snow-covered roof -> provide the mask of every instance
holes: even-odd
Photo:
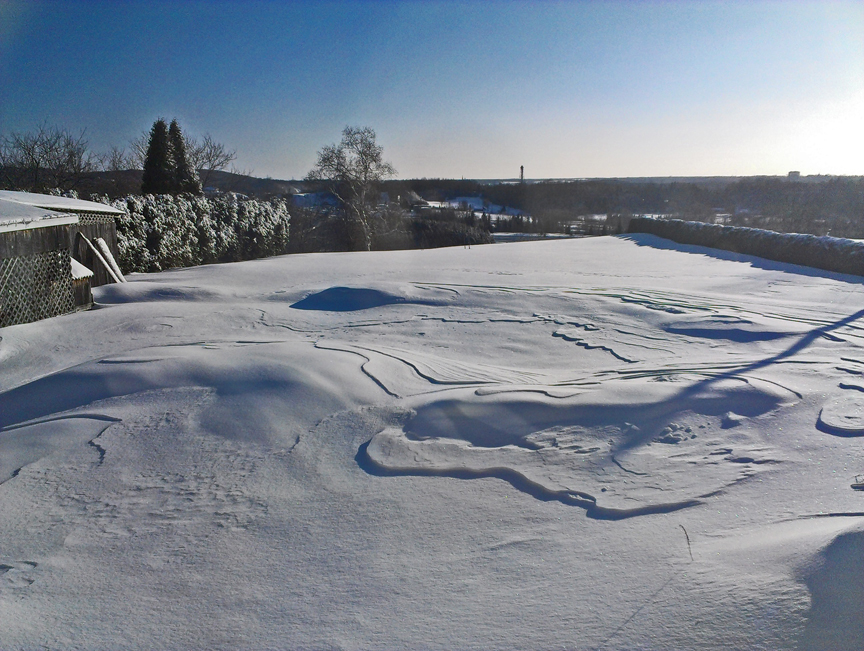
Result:
[[[77,215],[59,212],[40,207],[5,199],[0,195],[0,232],[4,232],[78,223],[79,219]]]
[[[109,215],[122,215],[122,211],[111,206],[95,202],[78,199],[34,193],[0,190],[0,200],[4,200],[17,203],[60,212],[97,213]]]
[[[73,258],[70,258],[71,264],[71,272],[73,280],[78,280],[94,276],[94,272]]]

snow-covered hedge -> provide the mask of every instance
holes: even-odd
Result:
[[[118,245],[120,257],[119,264],[124,272],[140,271],[145,272],[217,262],[238,261],[285,253],[288,247],[289,219],[287,204],[281,200],[262,201],[250,200],[239,201],[232,193],[213,198],[185,195],[176,196],[160,195],[131,196],[113,201],[111,205],[124,211],[124,215],[117,218]]]
[[[677,220],[668,220],[645,217],[634,217],[630,222],[628,233],[648,233],[680,243],[705,246],[760,257],[771,260],[808,266],[830,271],[864,276],[864,242],[839,238],[803,234],[783,233],[744,227],[734,227]]]

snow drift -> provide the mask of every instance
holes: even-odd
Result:
[[[0,640],[2,648],[333,648],[850,649],[864,646],[859,583],[863,494],[849,486],[864,469],[860,444],[864,365],[864,299],[855,278],[780,264],[758,267],[669,242],[637,235],[419,251],[299,255],[130,276],[130,282],[96,290],[97,309],[0,330]]]

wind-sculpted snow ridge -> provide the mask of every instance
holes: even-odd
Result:
[[[569,489],[555,489],[533,480],[521,472],[505,465],[492,467],[427,468],[416,466],[410,469],[385,466],[375,460],[380,454],[382,441],[380,433],[375,439],[362,445],[359,450],[356,459],[359,466],[371,474],[385,476],[414,476],[447,477],[466,480],[488,478],[499,479],[508,483],[515,488],[541,501],[558,501],[564,504],[583,508],[588,516],[595,519],[618,520],[647,515],[669,513],[701,504],[702,500],[696,499],[626,508],[612,508],[599,505],[596,497],[586,492]]]
[[[556,315],[546,315],[536,314],[535,318],[541,321],[561,326],[553,332],[553,336],[575,344],[588,350],[602,350],[621,362],[632,363],[652,352],[660,351],[674,355],[672,348],[668,347],[668,339],[653,337],[647,331],[632,328],[626,329],[621,323],[603,323],[587,322],[571,317]]]
[[[95,440],[119,419],[99,414],[82,413],[72,415],[47,418],[21,425],[14,425],[0,429],[0,484],[16,476],[22,468],[48,455],[69,450],[84,443],[91,445],[98,452],[100,461],[105,454]],[[26,445],[21,445],[22,440],[26,441]]]
[[[816,426],[824,432],[842,436],[864,436],[864,389],[857,385],[841,384],[841,388],[852,389],[845,391],[842,395],[832,398],[821,408]]]
[[[744,343],[781,338],[787,334],[802,334],[813,328],[830,326],[834,321],[821,309],[803,303],[793,312],[771,301],[757,305],[736,295],[725,295],[721,301],[717,296],[701,295],[691,293],[650,290],[571,289],[564,290],[567,294],[618,299],[623,303],[635,305],[654,311],[675,315],[671,320],[663,321],[662,329],[668,334],[681,334],[689,336],[723,339]],[[864,337],[864,327],[853,322],[847,322],[841,329],[845,336]],[[654,336],[662,341],[669,341],[669,337],[655,331]],[[825,337],[830,339],[833,335],[826,333]]]
[[[726,315],[715,315],[715,316],[683,320],[665,324],[664,329],[670,333],[709,339],[724,339],[735,342],[746,343],[786,338],[804,331],[803,327],[790,331],[788,324],[783,324],[782,328],[772,327],[752,319]]]
[[[174,286],[168,286],[155,282],[143,282],[139,281],[134,283],[117,283],[104,286],[99,293],[98,304],[103,305],[149,302],[174,301],[178,302],[224,300],[224,296],[219,292],[192,287]]]
[[[783,461],[781,452],[744,432],[729,447],[716,433],[730,417],[728,406],[733,405],[739,422],[766,416],[797,401],[797,396],[772,384],[751,378],[737,377],[672,388],[652,382],[610,381],[576,396],[558,398],[533,390],[516,390],[506,393],[462,393],[415,405],[415,414],[403,428],[388,428],[376,435],[362,452],[375,467],[390,474],[421,474],[463,478],[498,477],[541,499],[553,499],[587,508],[590,516],[614,519],[670,511],[701,503],[700,499],[755,475],[761,467]]]
[[[565,292],[573,294],[588,296],[598,296],[617,299],[624,303],[641,306],[654,311],[665,312],[671,314],[696,314],[717,311],[729,305],[717,302],[716,297],[689,294],[684,292],[674,292],[650,289],[569,288]]]
[[[812,267],[845,274],[864,275],[864,243],[854,240],[824,236],[816,236],[807,234],[783,233],[744,227],[736,227],[679,220],[671,220],[646,217],[637,217],[630,220],[629,233],[649,233],[678,243],[703,246],[764,258],[770,260]]]
[[[30,426],[34,450],[55,440],[94,439],[93,427],[104,427],[99,416],[91,427],[76,427],[75,434],[58,431],[57,427],[72,427],[78,421],[52,419],[50,429],[44,423],[47,417],[80,409],[109,399],[126,397],[150,391],[191,387],[212,389],[221,399],[204,417],[204,427],[224,437],[264,441],[281,439],[303,431],[328,411],[343,409],[378,398],[377,390],[359,372],[354,357],[337,351],[318,351],[309,343],[244,343],[233,341],[157,347],[87,363],[41,378],[0,394],[0,437],[17,426],[40,421]],[[319,362],[321,355],[327,355],[329,362],[322,366]]]
[[[864,582],[860,581],[864,573],[864,526],[857,524],[838,536],[820,552],[816,561],[806,570],[804,579],[812,596],[806,627],[797,647],[805,651],[828,649],[839,651],[857,651],[864,637],[864,618],[861,613],[864,602]]]
[[[360,356],[366,360],[362,367],[362,371],[392,396],[408,396],[446,387],[467,385],[535,384],[542,375],[528,371],[521,371],[483,364],[473,364],[426,354],[381,346],[361,346],[328,340],[319,340],[315,345],[319,349],[351,352]]]

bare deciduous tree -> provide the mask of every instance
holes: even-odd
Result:
[[[137,162],[135,152],[127,152],[125,148],[112,146],[111,149],[100,157],[101,163],[101,169],[104,171],[122,171],[137,168]]]
[[[129,155],[134,169],[144,170],[143,169],[149,143],[150,133],[147,129],[137,137],[129,141],[129,146],[130,150]]]
[[[50,188],[57,188],[67,190],[74,188],[79,182],[81,175],[97,168],[98,158],[88,150],[88,143],[83,130],[77,137],[65,129],[43,123],[34,132],[12,132],[0,136],[0,167],[2,167],[4,184],[31,191],[43,191]]]
[[[348,216],[359,224],[363,232],[366,250],[371,250],[372,238],[372,212],[369,205],[376,184],[396,174],[394,167],[383,160],[383,147],[377,144],[375,131],[368,127],[354,127],[346,126],[343,130],[341,143],[326,146],[319,151],[316,165],[307,175],[307,180],[327,182],[331,191],[337,196]]]
[[[190,138],[186,138],[186,149],[189,160],[194,169],[198,171],[202,186],[206,187],[211,172],[224,170],[236,157],[236,151],[227,149],[223,144],[215,141],[209,134],[205,134],[200,142]]]

